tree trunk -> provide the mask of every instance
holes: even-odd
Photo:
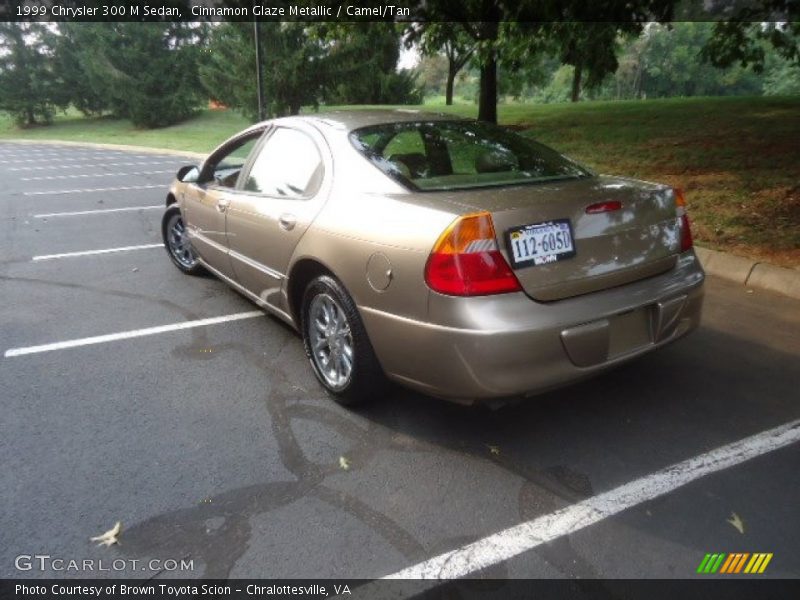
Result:
[[[482,65],[480,71],[480,83],[478,120],[497,124],[497,69],[496,56],[493,49],[490,55]]]
[[[448,62],[449,63],[447,79],[446,84],[446,105],[449,106],[453,104],[454,81],[457,74],[458,70],[455,60],[450,59]]]
[[[581,88],[582,68],[582,64],[579,63],[575,65],[574,70],[572,85],[571,100],[573,102],[578,102],[580,99]]]
[[[35,114],[33,107],[29,105],[26,108],[26,122],[27,120],[26,126],[30,127],[36,124]]]

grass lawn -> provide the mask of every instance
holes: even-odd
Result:
[[[626,175],[678,185],[686,190],[696,239],[704,245],[787,266],[800,267],[800,97],[754,97],[750,98],[702,98],[548,105],[500,104],[499,113],[500,123],[524,128],[527,133],[600,172]],[[108,119],[84,119],[75,115],[60,116],[52,126],[20,131],[0,116],[0,139],[51,139],[139,145],[205,152],[248,123],[233,111],[204,111],[197,117],[179,125],[157,130],[134,130],[127,121]],[[476,116],[475,105],[438,106],[434,108],[465,116]]]
[[[234,111],[206,110],[196,117],[177,125],[158,129],[135,129],[128,120],[109,118],[83,118],[79,113],[71,111],[65,115],[57,115],[52,125],[35,127],[27,129],[18,129],[4,114],[0,113],[0,139],[53,140],[131,145],[201,152],[207,152],[232,135],[249,125],[248,121]]]

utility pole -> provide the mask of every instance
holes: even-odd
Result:
[[[263,86],[263,75],[260,40],[260,27],[257,17],[254,21],[254,36],[256,63],[257,79],[258,114],[259,116],[259,120],[264,120],[266,117],[265,112]]]

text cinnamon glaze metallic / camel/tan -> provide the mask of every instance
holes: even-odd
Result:
[[[386,378],[431,395],[465,402],[532,394],[587,377],[680,338],[699,326],[705,276],[694,253],[683,193],[668,186],[596,174],[526,137],[489,124],[414,111],[346,111],[266,121],[247,129],[219,146],[201,166],[182,168],[170,189],[163,224],[164,243],[174,264],[186,274],[206,269],[299,331],[315,375],[335,400],[347,404],[373,398]]]

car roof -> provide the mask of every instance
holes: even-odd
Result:
[[[294,121],[299,120],[327,126],[338,130],[347,132],[367,126],[405,122],[434,121],[462,121],[467,119],[456,115],[413,109],[355,109],[353,110],[337,110],[276,119],[269,122],[276,123]]]

